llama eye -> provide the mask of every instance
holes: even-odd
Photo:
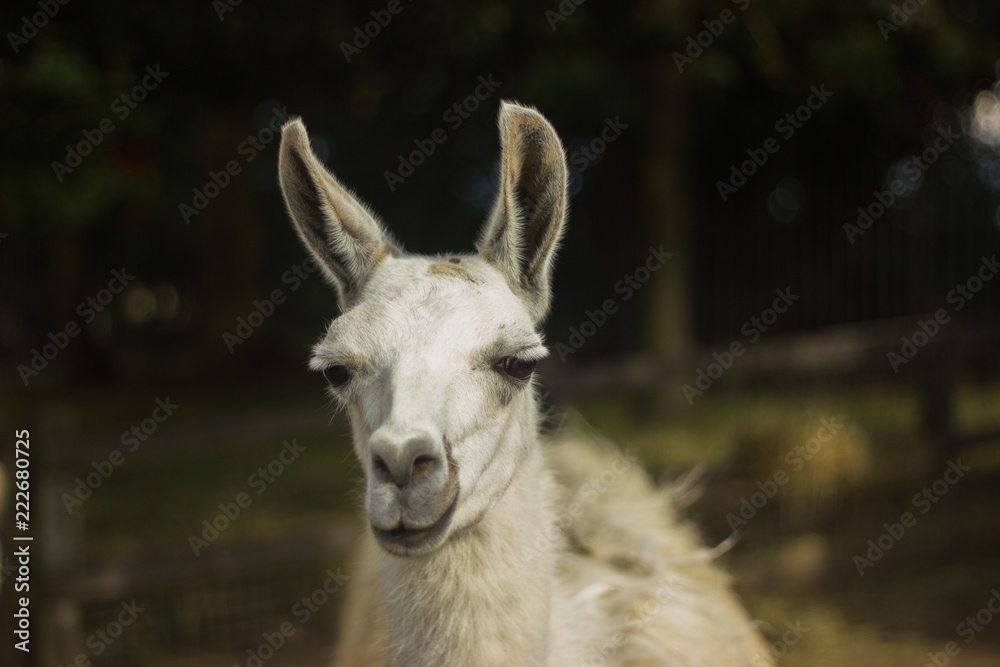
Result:
[[[340,365],[333,365],[324,369],[322,373],[332,387],[338,388],[346,384],[351,378],[351,372],[347,367]]]
[[[537,361],[533,360],[523,360],[513,356],[509,356],[501,359],[496,365],[497,368],[507,375],[517,380],[526,380],[532,373],[536,367]]]

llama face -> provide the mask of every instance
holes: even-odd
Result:
[[[478,523],[508,487],[524,452],[516,450],[518,421],[531,401],[533,363],[548,354],[523,302],[512,293],[499,271],[477,257],[429,258],[409,257],[390,260],[374,272],[353,306],[331,324],[323,340],[315,347],[310,367],[326,373],[334,395],[349,411],[354,431],[356,452],[366,473],[365,506],[372,531],[385,550],[400,556],[424,554],[440,546],[451,535]]]
[[[547,354],[537,329],[548,308],[550,269],[565,213],[566,171],[562,145],[549,123],[535,110],[504,102],[499,119],[501,145],[500,192],[492,214],[481,234],[477,255],[431,258],[405,255],[365,207],[327,171],[312,152],[304,126],[297,118],[284,126],[278,171],[285,201],[299,235],[337,291],[342,312],[314,350],[311,367],[326,374],[332,391],[351,416],[356,452],[366,473],[366,511],[372,531],[384,549],[397,556],[423,556],[482,520],[511,483],[527,452],[524,443],[534,442],[536,423],[531,377],[535,362]]]

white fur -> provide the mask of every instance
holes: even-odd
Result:
[[[544,446],[539,439],[538,406],[532,381],[519,381],[502,370],[502,359],[537,360],[546,354],[538,326],[548,306],[550,267],[565,215],[566,174],[562,146],[550,125],[535,110],[504,103],[500,117],[502,145],[501,194],[475,255],[421,257],[404,254],[382,231],[374,217],[330,176],[312,155],[302,123],[293,120],[283,131],[280,177],[293,221],[340,294],[343,311],[314,349],[311,365],[316,370],[348,369],[350,379],[332,390],[351,417],[355,449],[366,475],[366,513],[370,524],[353,562],[337,666],[456,667],[618,665],[770,665],[760,638],[692,529],[675,518],[671,490],[656,490],[634,460],[579,429],[567,429],[559,442]]]

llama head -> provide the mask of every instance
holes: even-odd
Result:
[[[356,452],[366,476],[365,507],[374,536],[389,553],[399,556],[425,555],[480,522],[503,495],[534,440],[536,423],[532,378],[535,363],[547,354],[538,328],[549,306],[551,265],[565,216],[567,178],[563,148],[553,128],[536,110],[502,102],[499,118],[502,151],[499,195],[473,255],[426,257],[404,254],[368,210],[323,167],[310,148],[305,126],[296,118],[283,127],[279,166],[280,183],[293,224],[338,294],[341,311],[313,351],[310,367],[324,373],[335,397],[351,417]]]

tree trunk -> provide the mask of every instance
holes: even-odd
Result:
[[[688,123],[688,85],[673,60],[670,41],[665,34],[653,44],[648,60],[649,100],[647,151],[643,172],[643,201],[650,243],[674,254],[660,270],[652,275],[648,288],[644,329],[646,346],[661,361],[677,361],[694,353],[696,347],[692,303],[692,273],[694,258],[692,231],[692,210],[686,178]],[[690,24],[689,0],[650,0],[649,9],[660,25],[668,26],[675,35]],[[688,406],[680,389],[682,378],[667,378],[655,402],[659,410]]]

